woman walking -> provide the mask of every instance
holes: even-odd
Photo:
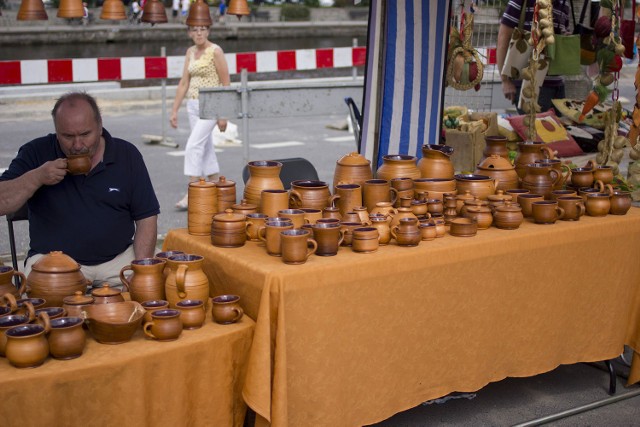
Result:
[[[212,132],[216,124],[221,132],[225,131],[228,121],[223,119],[213,120],[205,120],[199,118],[199,88],[208,87],[229,86],[230,80],[228,66],[221,48],[208,40],[209,26],[190,26],[187,31],[194,43],[186,52],[183,74],[178,85],[170,119],[171,126],[177,129],[178,112],[184,98],[187,97],[187,110],[191,131],[185,148],[184,173],[192,183],[202,177],[215,181],[220,170],[212,140]],[[188,206],[188,199],[186,194],[183,199],[176,203],[176,208],[186,210]]]

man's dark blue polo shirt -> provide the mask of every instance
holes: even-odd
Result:
[[[125,250],[132,243],[135,230],[135,221],[159,214],[159,204],[141,154],[134,145],[122,139],[114,138],[104,129],[105,149],[103,160],[87,176],[67,174],[61,182],[52,186],[43,186],[28,200],[29,214],[30,248],[29,255],[59,250],[83,265],[95,265],[109,261]],[[54,159],[65,157],[59,145],[55,134],[50,134],[23,145],[7,170],[1,175],[0,180],[13,179]]]

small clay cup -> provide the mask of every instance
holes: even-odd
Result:
[[[212,317],[215,322],[221,324],[231,324],[240,320],[243,315],[243,309],[239,306],[240,297],[236,295],[221,295],[212,298]]]
[[[313,208],[302,208],[304,209],[299,209],[304,212],[305,223],[308,224],[315,224],[317,220],[323,218],[323,215],[322,210]]]
[[[7,340],[6,347],[6,357],[12,365],[18,368],[30,368],[39,366],[43,364],[49,354],[49,346],[45,335],[48,331],[46,327],[39,324],[25,324],[11,328],[6,333]]]
[[[562,196],[557,198],[558,206],[564,209],[565,214],[562,220],[569,221],[578,221],[585,213],[585,208],[582,197],[575,195],[571,196]]]
[[[276,217],[279,210],[288,209],[289,205],[289,191],[277,189],[266,189],[261,191],[261,199],[260,204],[261,208],[261,212],[271,217]]]
[[[316,255],[321,256],[333,256],[337,255],[338,250],[344,239],[344,233],[341,229],[341,225],[339,221],[333,222],[320,222],[323,220],[318,220],[316,224],[313,227],[314,235],[317,245]]]
[[[420,223],[419,227],[421,234],[421,238],[423,241],[427,241],[434,240],[436,237],[436,228],[435,224],[431,223],[427,221]]]
[[[522,194],[518,195],[517,202],[522,208],[522,213],[525,218],[532,216],[532,204],[535,202],[544,200],[544,196],[539,194],[529,193],[525,193],[527,194]]]
[[[191,330],[200,328],[204,323],[206,316],[206,310],[204,301],[195,299],[194,300],[186,299],[188,300],[183,300],[176,303],[176,307],[180,312],[180,317],[184,329]]]
[[[48,337],[49,348],[51,355],[55,358],[64,360],[77,358],[82,355],[86,344],[86,335],[82,327],[84,322],[82,318],[78,317],[60,317],[50,320],[50,331]]]
[[[268,254],[272,256],[281,256],[281,239],[280,232],[286,230],[293,229],[294,227],[292,222],[287,218],[287,221],[279,220],[273,220],[273,218],[269,218],[266,222],[264,227],[260,227],[258,233],[259,239],[264,242]]]
[[[539,224],[554,224],[558,219],[562,219],[565,213],[563,208],[559,208],[557,201],[546,200],[541,201],[537,201],[532,203],[532,215],[535,222]]]
[[[67,170],[70,174],[75,175],[86,175],[91,169],[91,157],[87,154],[80,154],[76,155],[67,155]]]
[[[265,226],[265,222],[268,217],[268,215],[261,213],[253,213],[246,215],[246,227],[245,225],[247,240],[256,242],[259,241],[258,232],[260,228]]]
[[[293,225],[293,229],[299,229],[305,224],[304,211],[300,209],[286,209],[278,211],[278,217],[290,219]]]
[[[585,205],[586,211],[589,216],[599,217],[606,216],[609,212],[611,207],[610,196],[608,193],[588,193]]]
[[[553,200],[557,201],[559,197],[568,196],[577,196],[577,191],[573,190],[566,190],[563,189],[559,190],[553,190],[551,193],[551,200]]]
[[[160,309],[151,313],[152,321],[144,324],[144,333],[149,337],[158,341],[173,341],[177,339],[182,332],[183,327],[180,317],[180,310],[174,309]]]
[[[304,229],[293,229],[291,230],[285,230],[281,232],[281,243],[282,259],[285,264],[302,264],[306,262],[310,255],[314,253],[317,249],[317,243],[311,236],[311,232]]]
[[[143,322],[146,323],[152,321],[151,313],[161,309],[165,309],[169,308],[169,302],[165,300],[151,300],[147,301],[141,302],[141,306],[145,309],[145,313],[143,317]]]
[[[359,253],[368,253],[375,252],[379,247],[379,239],[380,237],[378,229],[374,227],[359,227],[352,230],[352,251]]]

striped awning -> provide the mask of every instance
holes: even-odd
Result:
[[[372,0],[370,7],[367,71],[365,81],[361,153],[379,167],[382,162],[382,156],[389,154],[408,154],[421,157],[421,145],[439,143],[441,109],[444,91],[443,83],[448,35],[448,25],[450,0]]]

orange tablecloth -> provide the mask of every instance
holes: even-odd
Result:
[[[220,325],[213,323],[209,316],[203,328],[183,332],[178,340],[171,342],[157,342],[143,338],[142,327],[130,342],[117,345],[100,344],[89,337],[84,354],[76,359],[65,361],[49,359],[41,366],[33,369],[16,369],[4,358],[0,358],[0,425],[7,426],[163,426],[242,426],[246,410],[241,393],[246,371],[246,363],[255,325],[253,321],[245,316],[238,324]]]
[[[247,314],[257,321],[243,394],[246,402],[262,417],[277,426],[355,426],[377,422],[425,401],[456,391],[474,391],[506,377],[529,376],[549,371],[562,364],[610,359],[622,353],[624,343],[640,351],[640,263],[637,256],[640,245],[640,209],[634,207],[626,216],[584,217],[579,221],[542,225],[525,222],[520,229],[511,231],[490,228],[469,239],[448,236],[411,248],[389,245],[372,254],[358,254],[342,247],[337,256],[327,258],[312,256],[305,265],[290,266],[266,254],[264,247],[250,241],[242,248],[228,249],[213,247],[208,237],[190,236],[184,229],[170,231],[164,248],[205,255],[204,269],[211,282],[213,294],[230,293],[240,294]],[[640,380],[638,364],[634,362],[631,383]]]

